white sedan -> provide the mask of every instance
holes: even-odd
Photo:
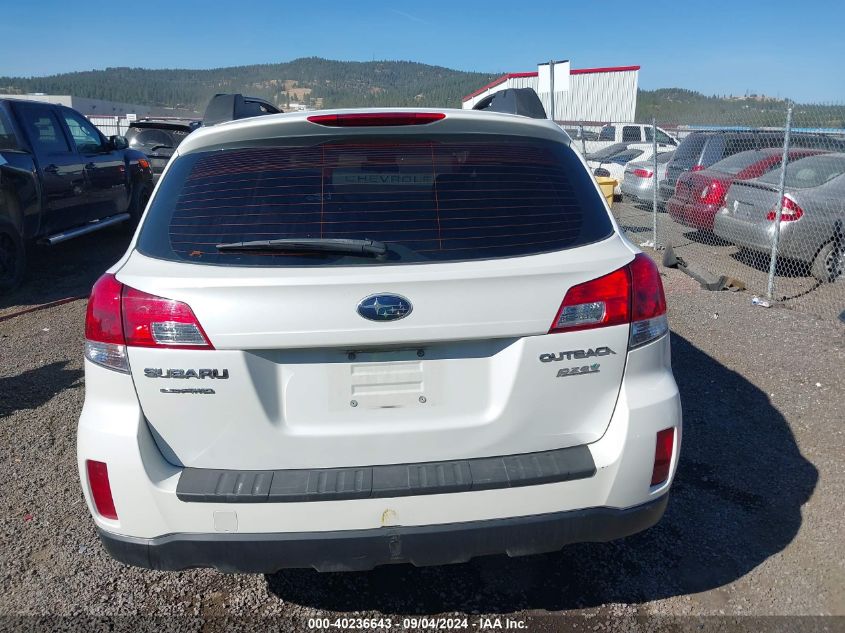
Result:
[[[621,195],[621,184],[624,179],[625,167],[630,161],[646,161],[651,160],[654,154],[654,148],[652,143],[616,143],[585,157],[587,164],[594,176],[605,176],[613,178],[618,182],[614,190],[614,195]],[[658,154],[671,151],[675,148],[658,147]]]

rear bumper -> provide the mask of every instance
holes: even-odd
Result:
[[[676,184],[676,180],[663,179],[658,186],[658,201],[665,205],[668,200],[673,196]]]
[[[709,231],[713,231],[714,218],[720,207],[712,204],[696,203],[692,203],[684,202],[673,196],[666,202],[666,209],[670,216],[676,221],[686,226],[702,230]]]
[[[754,251],[766,254],[771,253],[776,223],[768,221],[747,221],[725,214],[716,214],[714,221],[714,233],[719,237],[731,242],[736,245]],[[812,261],[815,251],[807,245],[811,243],[808,239],[804,245],[801,240],[792,238],[797,228],[796,223],[781,223],[779,241],[778,256],[792,258],[808,262]]]
[[[602,438],[586,446],[595,469],[581,477],[559,476],[537,479],[516,488],[509,466],[504,469],[509,486],[475,486],[480,480],[473,475],[471,488],[399,491],[403,494],[330,499],[305,497],[294,489],[295,497],[256,499],[252,486],[250,499],[207,497],[187,501],[180,497],[179,484],[187,470],[168,462],[155,442],[141,410],[131,378],[86,362],[86,399],[78,430],[78,461],[84,496],[109,551],[121,561],[148,567],[170,569],[204,565],[226,570],[265,571],[272,568],[312,566],[322,569],[359,569],[391,562],[408,561],[420,565],[456,562],[481,555],[506,552],[513,555],[552,551],[574,541],[605,541],[643,530],[658,519],[662,510],[645,511],[669,492],[682,445],[681,410],[678,390],[671,372],[669,336],[627,353],[625,375],[614,412]],[[101,517],[93,506],[85,468],[85,460],[105,461],[119,520]],[[658,485],[650,485],[655,452],[655,433],[670,427],[675,428],[675,446],[668,480]],[[441,539],[452,541],[440,550],[425,551],[424,545]],[[503,478],[490,477],[490,482],[503,482]]]
[[[630,180],[623,180],[620,186],[622,194],[643,202],[651,202],[653,199],[653,185],[648,181],[641,184],[630,182]]]
[[[360,530],[267,534],[173,534],[150,539],[115,535],[99,529],[99,535],[109,553],[123,563],[152,569],[173,571],[199,567],[212,567],[225,572],[272,573],[284,568],[314,568],[320,571],[363,571],[385,564],[409,563],[419,566],[438,565],[464,562],[478,556],[505,553],[511,557],[557,551],[568,544],[579,542],[605,542],[631,535],[654,525],[662,516],[668,501],[668,493],[644,504],[626,509],[600,507],[530,516],[427,526],[390,527]]]

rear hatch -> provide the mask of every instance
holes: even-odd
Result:
[[[393,134],[390,129],[367,135],[292,138],[221,151],[194,151],[176,160],[152,202],[134,252],[116,276],[138,291],[188,304],[213,350],[157,346],[128,348],[131,370],[143,412],[164,455],[176,465],[230,469],[306,468],[407,463],[532,452],[589,443],[603,435],[616,404],[625,363],[629,325],[548,334],[568,288],[624,267],[634,255],[615,233],[596,187],[571,149],[559,142],[521,135]],[[389,246],[385,255],[283,250],[218,250],[217,245],[277,238],[378,240]]]

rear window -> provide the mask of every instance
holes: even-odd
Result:
[[[627,145],[622,143],[616,143],[603,148],[595,152],[588,154],[586,158],[589,160],[600,160],[612,157],[627,149]]]
[[[20,148],[10,122],[7,117],[4,111],[0,108],[0,150],[16,150]]]
[[[605,141],[606,140],[612,141],[615,140],[616,130],[615,126],[606,126],[601,129],[599,135],[599,140]]]
[[[772,153],[759,150],[752,150],[735,154],[712,165],[711,169],[727,174],[736,175],[751,166],[770,157]]]
[[[785,180],[785,186],[793,188],[806,188],[819,186],[845,173],[845,154],[827,154],[807,157],[787,164]],[[779,184],[781,169],[776,169],[765,174],[759,178],[760,181],[772,184]]]
[[[677,148],[674,153],[674,158],[673,162],[686,166],[692,166],[698,162],[708,136],[699,134],[692,134],[684,139]]]
[[[327,142],[297,146],[295,138],[289,144],[194,153],[180,158],[172,165],[153,200],[137,244],[140,252],[154,257],[196,263],[259,266],[351,265],[457,261],[530,255],[584,245],[609,237],[613,230],[606,210],[589,174],[569,146],[550,141],[504,136],[449,136],[447,141],[413,137]],[[386,242],[390,250],[381,260],[363,255],[266,251],[218,251],[216,244],[284,238],[327,238],[370,239]]]
[[[625,150],[618,153],[605,159],[606,161],[621,165],[625,165],[639,157],[644,153],[642,150],[632,149],[628,150]]]
[[[154,147],[162,149],[169,148],[174,148],[187,136],[188,132],[184,131],[165,129],[141,127],[130,127],[126,135],[128,141],[130,146],[150,149]]]

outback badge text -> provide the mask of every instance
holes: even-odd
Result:
[[[540,362],[547,362],[567,360],[577,360],[601,356],[614,355],[617,353],[607,346],[592,349],[582,350],[575,350],[560,352],[556,354],[552,353],[544,353],[539,356]]]

